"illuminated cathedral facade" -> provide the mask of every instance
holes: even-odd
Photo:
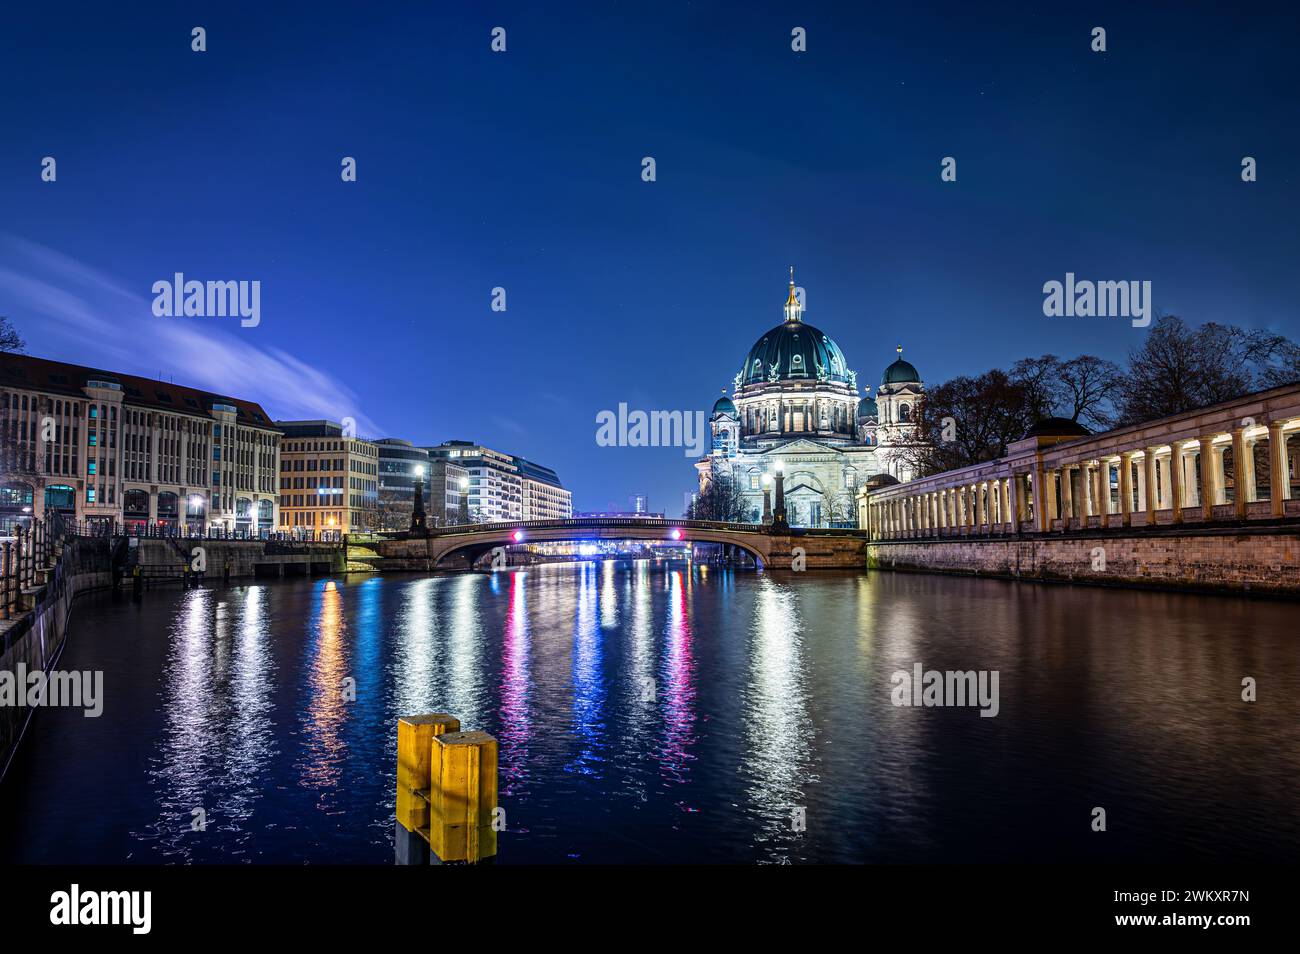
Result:
[[[925,388],[915,367],[899,355],[885,370],[874,398],[869,387],[860,395],[857,376],[834,339],[803,320],[803,307],[795,288],[792,271],[783,322],[763,335],[751,348],[739,373],[734,376],[731,398],[724,393],[714,404],[710,417],[711,451],[696,462],[701,493],[715,480],[729,480],[739,485],[749,519],[757,523],[765,518],[764,491],[771,492],[776,472],[783,472],[787,520],[793,526],[822,527],[855,525],[854,499],[858,485],[880,473],[902,482],[913,477],[906,449],[918,440],[917,423]]]

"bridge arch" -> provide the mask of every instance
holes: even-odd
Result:
[[[674,539],[666,527],[601,527],[537,528],[527,525],[501,524],[498,530],[495,525],[487,525],[469,532],[441,534],[430,541],[429,555],[434,569],[451,569],[473,564],[485,554],[497,547],[541,543],[587,542],[595,540],[622,540],[681,544],[706,543],[733,545],[745,552],[759,565],[765,565],[769,559],[764,536],[755,528],[748,532],[701,529],[680,525],[672,527],[681,531],[681,537]]]

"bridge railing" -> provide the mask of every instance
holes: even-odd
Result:
[[[508,530],[595,529],[620,529],[707,530],[756,534],[772,533],[770,525],[745,522],[654,518],[643,519],[622,517],[618,518],[601,517],[597,518],[575,518],[521,521],[495,521],[486,523],[446,525],[427,529],[430,537],[466,534],[495,533]],[[867,531],[854,528],[792,528],[791,533],[836,536],[865,536]],[[376,538],[400,538],[406,536],[404,531],[382,531],[372,535]]]

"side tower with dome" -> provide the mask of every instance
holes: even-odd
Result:
[[[734,480],[741,489],[751,519],[757,522],[763,512],[763,475],[784,471],[788,520],[796,526],[854,525],[853,496],[859,483],[881,472],[905,481],[912,475],[896,449],[917,439],[916,414],[925,389],[914,367],[900,358],[886,369],[878,395],[860,394],[856,375],[836,341],[806,320],[791,274],[783,321],[760,337],[746,354],[743,365],[733,379],[732,396],[717,399],[709,416],[711,451],[696,463],[701,493],[714,479]]]

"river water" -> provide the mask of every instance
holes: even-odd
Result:
[[[506,814],[497,863],[687,862],[1294,861],[1300,858],[1300,647],[1294,603],[891,573],[775,574],[609,561],[470,575],[354,577],[148,593],[141,603],[101,595],[80,600],[60,669],[104,672],[104,711],[93,720],[70,708],[39,711],[0,793],[0,859],[10,862],[238,862],[392,863],[396,720],[401,715],[445,710],[500,740],[500,803]],[[893,673],[922,669],[997,671],[998,715],[981,718],[978,708],[895,706]],[[1245,677],[1256,679],[1257,702],[1241,701]],[[1095,808],[1105,809],[1106,831],[1093,831]]]

